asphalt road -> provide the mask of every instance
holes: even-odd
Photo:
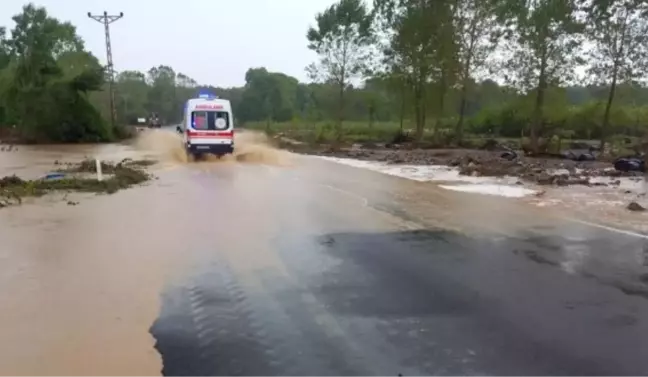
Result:
[[[141,374],[161,372],[168,375],[648,375],[648,267],[645,238],[579,222],[513,200],[445,191],[427,183],[420,183],[309,158],[299,158],[287,166],[238,163],[208,163],[173,166],[157,172],[159,179],[150,185],[110,196],[84,200],[77,206],[22,207],[0,213],[0,238],[4,247],[0,269],[4,293],[0,300],[0,371],[4,374]],[[18,264],[22,272],[11,271]]]
[[[180,281],[165,290],[161,313],[151,329],[163,359],[165,375],[436,375],[440,374],[557,375],[638,375],[648,373],[648,310],[644,246],[646,239],[578,223],[507,200],[445,192],[435,187],[310,159],[293,168],[250,166],[220,166],[194,176],[197,190],[187,204],[195,213],[197,232],[205,232],[199,250],[186,250],[196,259]]]

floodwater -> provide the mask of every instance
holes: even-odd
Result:
[[[150,158],[161,161],[150,169],[157,178],[148,184],[111,195],[67,195],[80,203],[71,207],[59,194],[0,209],[0,375],[300,375],[561,374],[648,374],[648,256],[645,236],[569,219],[568,213],[553,207],[532,206],[526,200],[448,191],[433,183],[406,179],[274,150],[260,134],[238,134],[236,155],[223,159],[187,164],[178,136],[169,130],[145,132],[130,145],[21,147],[11,152],[0,152],[0,175],[43,176],[56,160]]]
[[[198,163],[187,169],[180,139],[176,134],[163,130],[146,132],[131,145],[71,146],[20,146],[9,152],[0,152],[0,176],[12,174],[34,179],[55,168],[54,161],[78,161],[87,157],[118,161],[124,158],[156,158],[161,162],[151,170],[160,179],[147,185],[110,196],[79,194],[54,195],[27,201],[23,206],[3,208],[0,214],[0,373],[26,375],[78,374],[141,375],[160,374],[161,362],[148,329],[155,319],[160,307],[159,297],[164,285],[186,260],[186,248],[198,238],[192,235],[192,220],[208,221],[212,218],[193,219],[187,208],[187,198],[196,194],[189,183],[193,175],[206,174],[215,162]],[[267,145],[261,135],[243,134],[236,140],[240,147],[235,155],[218,163],[247,163],[290,164],[290,156]],[[219,201],[225,198],[205,196],[204,201]],[[65,203],[70,199],[78,200],[80,205],[70,206]]]
[[[640,213],[627,211],[626,206],[634,201],[648,208],[648,187],[641,177],[601,177],[589,179],[593,183],[601,183],[602,185],[589,187],[580,185],[563,187],[541,186],[529,184],[522,185],[517,177],[477,177],[460,175],[458,168],[430,165],[409,165],[359,160],[347,158],[317,157],[322,159],[358,168],[365,169],[420,182],[434,182],[444,189],[462,192],[511,198],[518,198],[534,206],[546,208],[573,218],[602,223],[618,227],[632,229],[638,232],[648,234],[648,212]]]

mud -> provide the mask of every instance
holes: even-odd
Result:
[[[555,158],[524,157],[520,154],[515,160],[511,161],[501,157],[502,151],[471,150],[463,149],[416,149],[412,150],[384,148],[373,149],[358,146],[344,149],[318,148],[304,151],[311,154],[384,162],[392,164],[427,165],[444,165],[458,168],[461,175],[492,177],[514,176],[532,184],[565,186],[570,185],[608,185],[608,183],[594,183],[590,178],[599,177],[626,177],[641,176],[640,172],[623,172],[615,170],[612,163],[605,161],[577,161]]]

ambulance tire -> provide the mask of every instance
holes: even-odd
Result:
[[[192,163],[192,162],[196,162],[198,160],[198,156],[194,153],[190,151],[186,151],[186,156],[187,162]]]

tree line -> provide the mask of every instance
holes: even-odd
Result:
[[[67,22],[62,22],[49,16],[45,9],[29,4],[24,7],[21,13],[13,17],[14,25],[8,32],[5,27],[0,27],[0,126],[3,135],[11,133],[23,140],[32,142],[47,141],[69,142],[78,141],[98,141],[109,140],[117,137],[116,131],[106,125],[100,114],[88,98],[90,92],[98,90],[102,87],[104,80],[104,71],[96,58],[85,49],[83,41],[76,33],[75,27]]]
[[[345,114],[347,88],[354,80],[367,78],[380,80],[389,93],[400,94],[403,107],[408,107],[416,128],[416,137],[420,139],[430,122],[435,136],[441,136],[450,120],[452,137],[461,142],[466,123],[476,130],[509,129],[515,124],[529,135],[532,148],[537,151],[541,137],[564,133],[597,135],[603,146],[611,134],[620,131],[638,133],[646,125],[644,103],[638,99],[622,103],[621,92],[643,92],[648,59],[648,2],[644,0],[374,0],[371,10],[363,0],[341,0],[317,15],[315,25],[306,33],[310,48],[319,54],[320,59],[309,68],[313,78],[338,86],[338,127],[340,131]],[[470,113],[469,105],[489,77],[503,81],[500,88],[509,94],[509,98],[475,114]],[[575,83],[582,83],[592,95],[587,103],[573,103]]]
[[[124,71],[115,73],[118,124],[132,124],[154,112],[169,124],[179,121],[185,101],[206,88],[232,101],[237,122],[294,122],[308,124],[329,121],[341,137],[345,122],[389,123],[402,128],[413,128],[418,139],[425,134],[460,144],[466,133],[515,137],[528,136],[536,149],[541,138],[556,136],[599,139],[603,143],[616,134],[642,136],[648,129],[648,90],[643,79],[647,69],[648,0],[374,0],[370,5],[362,0],[341,0],[317,14],[312,27],[306,31],[305,42],[320,58],[306,69],[312,82],[305,83],[285,74],[256,67],[248,69],[243,87],[223,88],[206,86],[169,66],[161,65],[144,72]],[[111,128],[106,68],[87,50],[72,24],[50,17],[45,10],[28,3],[14,19],[13,29],[0,28],[0,127],[18,133],[22,139],[32,141],[102,141],[120,137],[121,127]]]

